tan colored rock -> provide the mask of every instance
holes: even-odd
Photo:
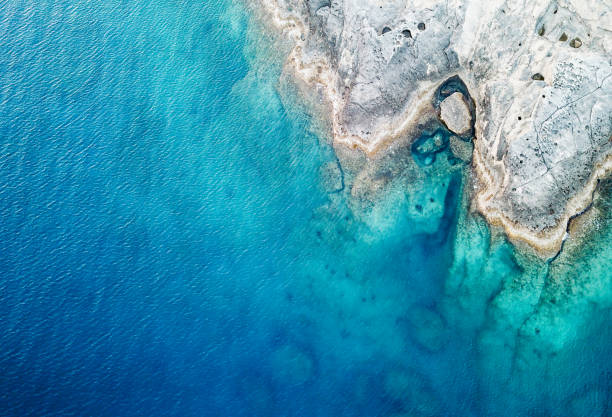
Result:
[[[442,101],[440,107],[441,111],[440,118],[450,131],[457,134],[464,134],[470,129],[472,121],[469,108],[462,94],[458,92],[456,92],[451,95]]]

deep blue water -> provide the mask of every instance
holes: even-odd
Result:
[[[463,191],[468,173],[442,150],[430,165],[410,165],[415,171],[393,180],[390,190],[366,208],[352,203],[351,189],[331,190],[324,168],[337,165],[333,150],[312,129],[313,121],[278,82],[283,57],[274,54],[242,5],[223,1],[8,1],[0,6],[0,416],[159,416],[351,416],[610,415],[611,344],[609,321],[612,304],[608,222],[583,261],[581,281],[561,267],[548,275],[545,263],[519,255],[504,239],[493,240],[482,219],[468,216]]]

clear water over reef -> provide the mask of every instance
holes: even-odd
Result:
[[[590,213],[589,238],[579,245],[571,238],[552,264],[519,252],[470,210],[465,187],[471,187],[468,168],[452,158],[446,144],[424,163],[417,163],[409,144],[382,161],[372,183],[342,176],[334,152],[314,128],[298,97],[279,81],[283,56],[241,5],[226,1],[6,1],[0,7],[0,416],[483,416],[604,416],[612,414],[612,272],[612,181],[602,182]],[[371,193],[378,180],[385,184],[383,192]]]

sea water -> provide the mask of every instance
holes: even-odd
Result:
[[[282,55],[242,3],[223,1],[6,1],[0,6],[0,416],[14,416],[603,416],[611,414],[612,330],[610,324],[612,301],[612,219],[610,182],[603,181],[596,196],[587,240],[571,239],[553,263],[517,250],[469,208],[470,169],[441,148],[423,165],[408,144],[383,164],[384,191],[357,205],[332,148],[297,95],[280,87]]]

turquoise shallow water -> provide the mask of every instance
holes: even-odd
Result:
[[[468,209],[469,171],[443,148],[423,164],[408,145],[383,162],[375,176],[385,184],[384,192],[374,193],[349,170],[341,171],[333,152],[294,92],[279,80],[283,52],[261,32],[242,5],[229,2],[61,1],[7,1],[0,5],[0,412],[7,416],[91,415],[262,416],[601,416],[611,415],[612,331],[609,326],[612,308],[612,235],[611,184],[603,181],[594,206],[597,222],[583,245],[569,244],[552,264],[519,253]]]

